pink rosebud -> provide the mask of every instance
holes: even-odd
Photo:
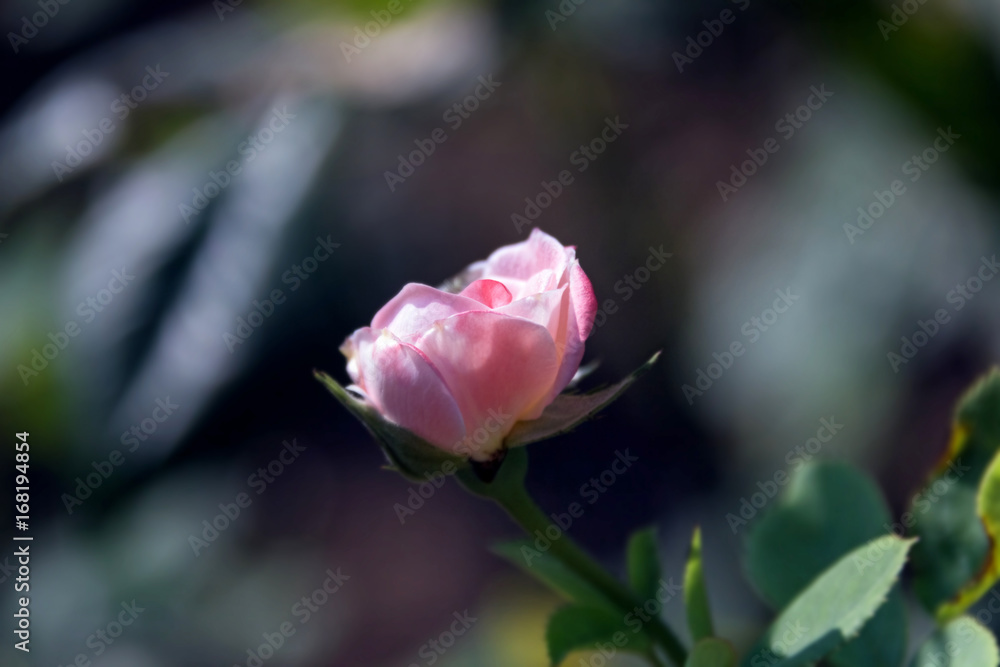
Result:
[[[584,343],[593,326],[597,305],[590,281],[580,267],[573,247],[563,247],[557,240],[535,228],[527,241],[499,248],[486,260],[470,265],[462,275],[461,292],[455,293],[419,284],[408,284],[374,316],[371,326],[356,330],[341,346],[355,390],[361,392],[382,417],[446,451],[485,461],[501,450],[503,441],[517,422],[536,419],[577,373],[584,351]]]

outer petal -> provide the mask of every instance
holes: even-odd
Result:
[[[570,295],[568,311],[565,319],[564,338],[556,339],[562,353],[560,368],[548,400],[553,400],[569,383],[578,369],[584,355],[585,341],[592,330],[597,308],[597,301],[589,280],[579,265],[578,261],[574,260],[569,269],[568,291]]]
[[[471,310],[485,310],[487,306],[469,297],[442,291],[426,285],[415,283],[409,283],[379,311],[372,320],[372,329],[387,328],[400,338],[404,340],[423,333],[437,321],[459,313]]]
[[[598,307],[598,303],[591,283],[577,260],[570,265],[570,286],[572,310],[574,315],[581,342],[590,336]]]
[[[527,281],[537,274],[547,269],[553,271],[557,276],[562,274],[567,264],[567,255],[563,246],[553,237],[536,228],[531,233],[527,241],[502,247],[492,253],[486,261],[483,277],[507,277]]]
[[[385,328],[380,332],[364,328],[355,333],[358,367],[361,380],[360,385],[378,410],[388,420],[413,432],[430,443],[450,451],[463,442],[465,426],[460,410],[448,387],[431,362],[417,348],[401,341]]]
[[[518,420],[536,418],[541,412],[556,376],[559,364],[555,343],[545,327],[527,320],[492,311],[479,311],[459,314],[439,322],[415,343],[432,361],[452,391],[459,405],[474,452],[473,458],[487,459],[499,448],[503,439]]]

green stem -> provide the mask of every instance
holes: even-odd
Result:
[[[552,541],[550,551],[566,565],[590,583],[626,615],[643,603],[619,581],[613,577],[574,542],[567,534],[563,533],[558,539]],[[539,508],[521,484],[512,484],[490,496],[502,507],[532,536],[537,530],[543,535],[552,523],[548,516]],[[661,644],[673,662],[680,666],[686,661],[686,650],[678,639],[659,617],[652,617],[647,627],[654,640]]]

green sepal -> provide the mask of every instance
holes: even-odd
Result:
[[[585,421],[591,418],[614,401],[640,377],[650,370],[662,353],[656,352],[650,359],[624,379],[611,386],[584,394],[565,393],[558,395],[537,419],[517,422],[504,441],[506,447],[514,448],[554,437],[572,430]]]

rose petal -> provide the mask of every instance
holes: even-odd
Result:
[[[566,333],[566,323],[569,314],[570,296],[567,286],[557,289],[535,294],[495,309],[496,312],[529,320],[546,327],[556,345],[557,353],[561,359]]]
[[[504,437],[518,420],[537,418],[545,406],[542,402],[548,394],[556,375],[559,364],[555,343],[546,328],[533,322],[493,311],[478,311],[455,315],[439,322],[414,344],[434,363],[454,395],[466,425],[468,437],[475,442],[473,458],[485,459],[498,449]]]
[[[592,329],[597,307],[597,301],[590,282],[575,259],[568,272],[568,287],[570,295],[568,312],[565,321],[565,336],[556,340],[561,341],[561,365],[547,401],[551,401],[569,384],[579,367],[585,351],[585,341]]]
[[[447,385],[430,360],[414,346],[401,341],[387,329],[377,332],[371,329],[363,329],[356,333],[357,358],[360,375],[363,381],[360,385],[374,405],[385,418],[439,447],[451,451],[462,442],[465,432],[465,425],[459,408]]]
[[[492,253],[486,261],[486,267],[482,277],[508,277],[527,281],[536,274],[547,269],[553,271],[557,276],[562,275],[567,263],[567,257],[564,247],[553,237],[536,228],[531,233],[527,241],[502,247]]]
[[[574,314],[581,342],[587,339],[591,333],[598,308],[598,302],[591,283],[577,260],[570,265],[570,285],[572,309]]]
[[[371,327],[375,329],[387,328],[395,335],[407,343],[411,337],[424,333],[437,321],[458,313],[474,310],[485,310],[486,306],[477,300],[460,295],[442,291],[423,284],[409,283],[398,294],[379,310],[373,319]]]
[[[495,280],[487,279],[481,279],[473,282],[466,287],[459,295],[473,299],[493,309],[510,304],[512,300],[511,293],[504,284]]]

